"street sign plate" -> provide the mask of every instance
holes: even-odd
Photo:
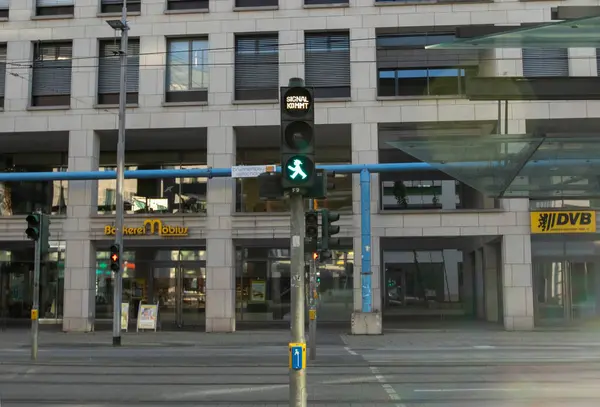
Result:
[[[289,367],[294,370],[301,370],[306,368],[306,344],[302,343],[290,343],[289,346],[290,359],[289,360]]]
[[[232,166],[231,173],[232,178],[256,178],[263,173],[274,172],[276,168],[275,165],[260,165],[258,166]]]

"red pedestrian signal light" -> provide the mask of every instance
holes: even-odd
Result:
[[[120,249],[119,245],[115,244],[111,246],[110,251],[111,252],[110,257],[111,264],[110,265],[110,269],[114,272],[116,273],[120,271],[120,257],[119,253]]]

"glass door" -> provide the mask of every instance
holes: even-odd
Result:
[[[158,266],[154,268],[154,300],[159,304],[159,317],[162,322],[168,324],[174,324],[178,329],[187,326],[201,325],[205,322],[206,292],[206,273],[204,264],[196,262],[187,262],[183,261]]]
[[[596,301],[596,276],[594,268],[594,263],[590,262],[566,262],[568,274],[567,282],[569,287],[569,300],[570,310],[569,320],[585,320],[597,316]]]
[[[205,324],[206,296],[206,268],[197,263],[182,262],[178,268],[179,283],[181,294],[179,308],[179,326],[196,326]]]

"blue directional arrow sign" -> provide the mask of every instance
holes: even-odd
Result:
[[[303,347],[301,346],[293,346],[292,348],[291,346],[292,368],[294,370],[301,370],[303,367],[303,360],[304,356],[303,351]]]
[[[299,370],[306,369],[306,343],[288,343],[289,351],[289,368],[293,370]]]

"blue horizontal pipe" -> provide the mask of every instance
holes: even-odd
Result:
[[[457,162],[445,164],[433,165],[426,163],[412,163],[360,164],[321,165],[316,168],[338,173],[359,173],[364,170],[374,173],[436,170],[446,168],[494,167],[503,165],[502,163],[492,162]],[[0,172],[0,182],[33,181],[71,180],[89,180],[116,179],[116,171],[100,171],[70,172]],[[125,171],[125,178],[132,179],[181,178],[188,177],[203,177],[210,178],[231,176],[231,168],[210,168],[208,169],[151,170],[139,170]],[[544,167],[600,166],[600,159],[587,160],[579,159],[567,159],[563,160],[554,160],[532,161],[528,162],[524,169]],[[280,171],[279,165],[276,171]]]

